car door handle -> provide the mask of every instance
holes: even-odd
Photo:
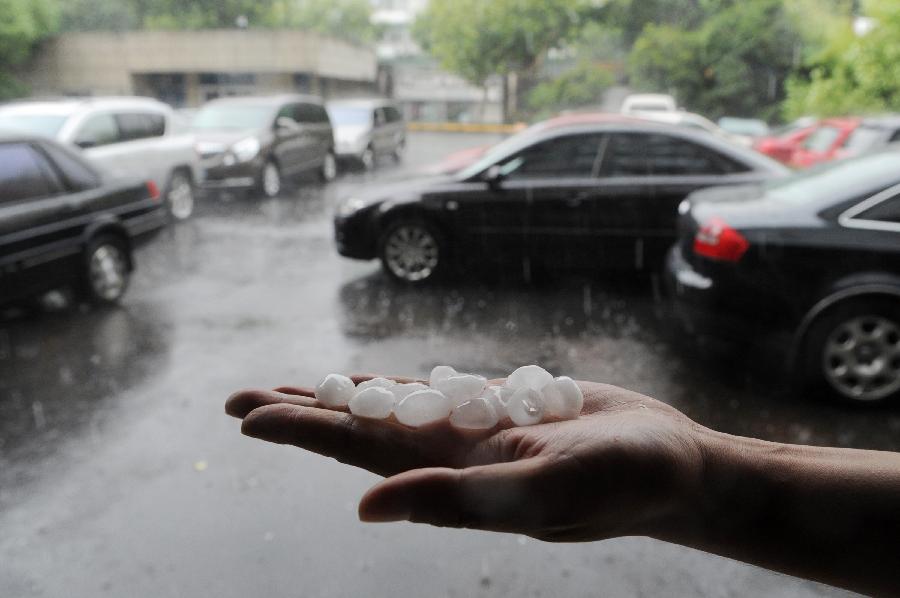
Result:
[[[590,193],[582,192],[569,197],[565,201],[566,205],[573,208],[581,206],[584,201],[590,197]]]

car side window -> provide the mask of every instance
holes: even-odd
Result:
[[[113,114],[97,114],[88,118],[81,126],[74,140],[75,145],[84,148],[98,147],[115,143],[121,141],[119,127]]]
[[[43,156],[38,153],[33,146],[27,143],[0,144],[0,204],[29,199],[47,197],[61,192],[62,188],[51,167]]]
[[[521,152],[502,166],[504,173],[509,179],[588,177],[596,176],[601,143],[603,134],[583,134],[560,137],[535,144]]]
[[[300,104],[287,104],[282,106],[276,115],[276,119],[281,118],[289,118],[296,122],[300,123]]]
[[[604,155],[602,173],[607,176],[691,176],[727,174],[746,171],[746,167],[729,158],[711,149],[689,141],[667,135],[634,133],[634,134],[612,134]]]
[[[881,202],[856,216],[855,219],[862,220],[879,221],[883,222],[900,224],[900,194]]]
[[[165,118],[163,114],[149,112],[141,113],[132,112],[134,113],[119,113],[114,116],[120,132],[120,137],[122,141],[127,141],[158,137],[165,135]]]
[[[324,124],[329,122],[327,113],[323,106],[308,103],[298,104],[298,122],[305,124]]]
[[[894,131],[892,135],[890,136],[889,141],[891,143],[898,141],[900,141],[900,129]]]
[[[389,122],[384,108],[377,108],[374,113],[374,122],[376,127],[385,125]]]

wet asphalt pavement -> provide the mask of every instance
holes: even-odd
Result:
[[[397,525],[362,525],[356,519],[356,501],[378,478],[318,456],[241,437],[238,422],[223,415],[223,400],[236,388],[310,384],[331,371],[424,375],[439,362],[495,376],[532,361],[575,377],[619,384],[669,402],[702,423],[727,432],[792,442],[900,450],[900,409],[858,411],[793,395],[763,356],[700,349],[677,333],[650,279],[569,279],[534,285],[522,282],[456,281],[418,291],[397,287],[382,277],[377,264],[343,260],[334,252],[330,217],[338,198],[380,180],[402,176],[452,150],[490,141],[480,136],[414,134],[405,165],[384,164],[374,175],[350,174],[328,187],[306,182],[288,197],[270,201],[208,197],[193,220],[169,230],[137,256],[138,269],[123,307],[109,310],[66,309],[0,319],[0,596],[270,597],[307,596],[839,596],[843,592],[640,537],[587,545],[548,545],[522,537]]]

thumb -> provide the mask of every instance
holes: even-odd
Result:
[[[526,532],[540,525],[545,518],[543,493],[554,489],[541,489],[539,481],[545,466],[545,459],[532,458],[527,460],[457,469],[433,468],[411,470],[386,479],[368,491],[362,499],[359,508],[360,520],[368,522],[388,522],[405,520],[444,527],[473,528],[493,531]]]

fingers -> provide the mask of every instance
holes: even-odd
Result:
[[[280,389],[275,391],[251,390],[240,391],[233,394],[227,399],[225,406],[226,413],[234,417],[243,419],[253,410],[265,406],[277,404],[288,404],[309,407],[314,407],[318,405],[317,401],[309,396],[295,393],[283,393]]]
[[[346,413],[285,402],[279,402],[254,409],[245,417],[241,430],[245,435],[274,443],[293,445],[381,475],[391,475],[417,467],[422,467],[422,456],[414,432],[400,425],[389,422],[361,419]]]
[[[350,377],[356,385],[376,377],[380,377],[389,379],[401,384],[417,382],[421,383],[428,384],[427,380],[398,376],[388,376],[373,374],[363,374],[359,375],[351,375]]]
[[[385,480],[368,491],[360,503],[359,512],[361,520],[369,522],[409,521],[445,527],[472,528],[493,531],[532,533],[544,526],[548,518],[547,507],[549,503],[544,497],[549,493],[560,492],[559,488],[547,487],[541,483],[547,466],[546,459],[538,457],[521,461],[494,464],[458,469],[434,468],[409,471]]]

